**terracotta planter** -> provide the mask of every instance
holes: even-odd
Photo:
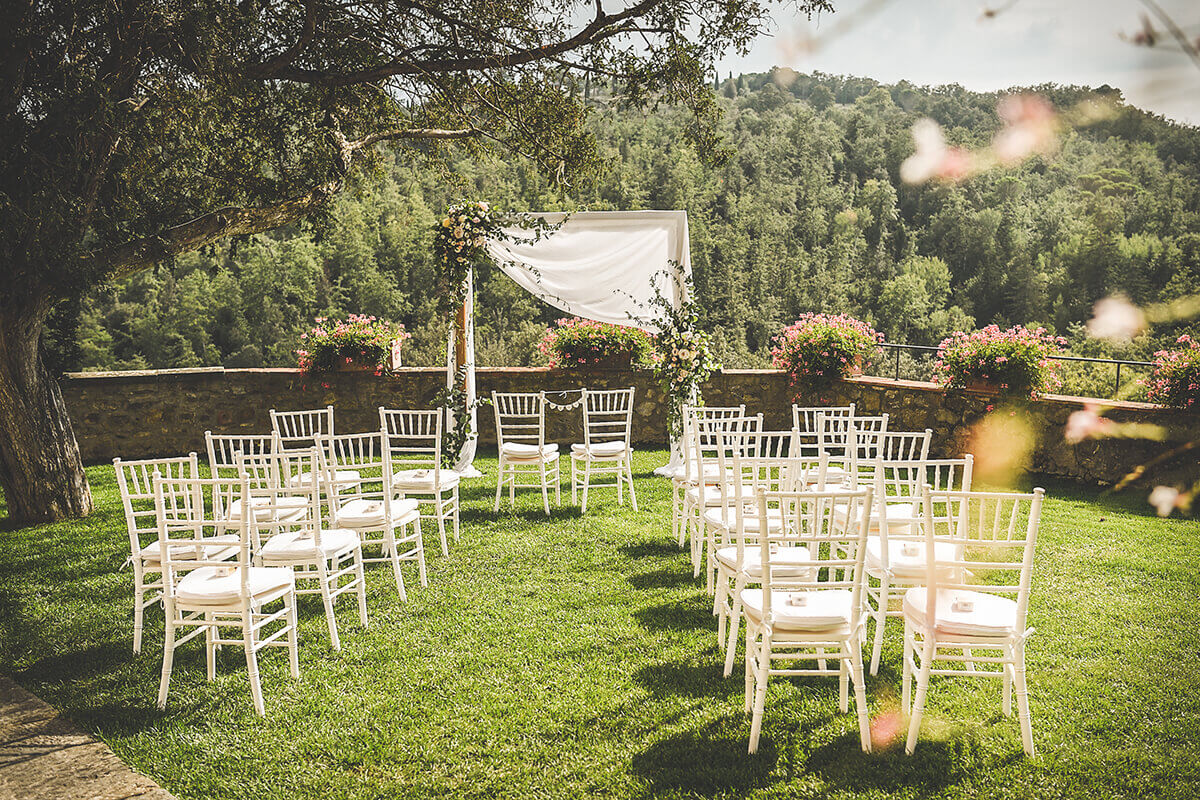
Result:
[[[344,362],[339,364],[335,370],[339,372],[353,372],[374,371],[381,366],[375,363],[364,364],[353,360],[348,363]],[[389,369],[398,369],[401,365],[401,360],[402,342],[399,340],[392,342],[387,362],[384,366]]]
[[[983,396],[992,397],[999,395],[1002,392],[999,383],[990,380],[978,378],[969,378],[963,389],[964,393]]]
[[[625,352],[605,357],[595,362],[588,364],[564,364],[562,368],[572,370],[627,370],[632,369],[633,353]]]

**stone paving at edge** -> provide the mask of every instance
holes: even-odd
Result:
[[[131,770],[105,744],[82,732],[53,708],[6,677],[0,676],[0,800],[174,800],[174,797],[149,778]]]

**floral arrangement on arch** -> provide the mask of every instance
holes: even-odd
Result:
[[[301,335],[302,347],[296,351],[300,371],[309,374],[351,369],[374,369],[376,376],[390,371],[399,364],[399,354],[405,340],[412,338],[402,324],[381,320],[373,316],[350,314],[345,320],[316,317],[313,329]]]
[[[1200,402],[1200,344],[1186,334],[1177,338],[1177,344],[1185,345],[1182,349],[1161,350],[1154,353],[1154,366],[1149,377],[1142,381],[1147,390],[1147,399],[1152,403],[1184,410],[1195,410]]]
[[[667,418],[669,433],[674,441],[682,438],[683,405],[690,403],[702,403],[699,386],[723,366],[713,355],[710,338],[699,330],[699,308],[692,298],[694,293],[690,276],[684,275],[682,286],[677,287],[681,301],[677,307],[661,290],[661,284],[655,284],[655,295],[650,305],[658,309],[659,329],[654,339],[655,347],[654,370],[668,398]]]
[[[824,388],[836,381],[861,371],[863,362],[877,353],[877,345],[884,337],[865,322],[845,314],[806,313],[775,337],[771,350],[773,367],[790,373],[789,386],[796,395],[803,389]]]
[[[537,345],[538,351],[547,357],[549,365],[554,368],[609,367],[645,367],[651,364],[654,343],[650,335],[638,328],[578,318],[565,318],[557,320],[556,327],[548,328],[543,338]]]
[[[1051,334],[1041,327],[1030,329],[1020,325],[1003,330],[994,324],[972,332],[957,332],[940,343],[934,367],[934,380],[948,389],[969,389],[984,384],[1001,395],[1036,397],[1063,385],[1053,358],[1067,341]]]

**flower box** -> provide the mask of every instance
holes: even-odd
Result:
[[[649,334],[636,328],[576,318],[559,320],[556,327],[548,329],[538,347],[539,351],[546,356],[551,367],[556,368],[582,370],[626,370],[650,365],[653,343]]]
[[[1061,385],[1054,356],[1066,341],[1047,332],[1044,328],[1029,329],[1018,325],[1003,331],[995,324],[972,332],[957,332],[941,342],[934,368],[934,379],[948,390],[984,396],[1036,397]]]
[[[307,373],[335,372],[390,371],[400,367],[403,342],[411,336],[405,332],[403,325],[386,322],[369,316],[351,315],[346,321],[317,318],[315,327],[301,337],[305,344],[305,349],[297,350],[300,368]]]

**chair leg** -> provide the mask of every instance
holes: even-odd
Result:
[[[865,688],[861,650],[856,643],[846,642],[850,652],[852,676],[854,687],[856,710],[858,718],[861,746],[864,753],[871,753],[871,747],[870,726]]]
[[[849,707],[849,695],[850,673],[849,662],[848,658],[843,658],[839,663],[839,709],[841,713],[848,713]]]
[[[686,497],[687,485],[681,482],[673,486],[674,497],[672,502],[678,504],[672,507],[677,509],[677,515],[673,520],[675,527],[675,534],[678,540],[678,544],[681,549],[684,547],[687,541],[687,530],[684,523],[685,517]]]
[[[1024,753],[1031,758],[1035,756],[1035,747],[1033,739],[1031,717],[1028,699],[1024,658],[1023,645],[1019,644],[1015,647],[1014,660],[1014,684]]]
[[[1003,667],[1002,690],[1002,713],[1007,717],[1011,717],[1012,713],[1012,697],[1013,675],[1014,671],[1011,664],[1005,664]]]
[[[494,512],[498,512],[500,507],[505,469],[505,463],[502,457],[499,462],[497,474],[497,486],[494,507]]]
[[[288,648],[289,670],[292,679],[299,679],[298,642],[298,621],[296,596],[293,590],[283,597],[283,601],[287,610],[286,618],[288,627]]]
[[[581,513],[586,513],[587,509],[589,489],[590,487],[590,469],[591,463],[590,459],[585,459],[584,464],[584,471],[582,495]]]
[[[744,713],[749,714],[752,709],[752,701],[756,660],[754,649],[756,634],[754,626],[747,623],[745,638],[745,652],[744,679],[745,683],[744,702]]]
[[[172,668],[175,643],[174,605],[168,602],[166,609],[166,615],[163,659],[161,672],[160,685],[157,704],[159,709],[165,708]]]
[[[749,753],[753,754],[757,751],[761,732],[761,728],[765,707],[765,701],[770,664],[770,644],[769,635],[764,632],[759,647],[759,659],[756,665],[754,701],[753,705],[749,749]]]
[[[417,556],[419,575],[419,579],[423,587],[427,587],[428,583],[425,553],[423,542],[423,536],[420,517],[418,516],[414,522],[415,538],[417,550]],[[399,567],[397,558],[397,568]]]
[[[325,563],[323,559],[317,561],[317,571],[321,595],[327,619],[327,624],[332,646],[334,650],[340,651],[340,639],[338,634],[336,617],[331,595],[327,569]]]
[[[548,495],[548,485],[546,465],[545,461],[539,462],[541,481],[541,490],[543,497],[544,510],[548,517],[550,510]]]
[[[744,582],[739,574],[732,601],[732,606],[729,612],[729,627],[730,631],[726,648],[723,677],[730,677],[732,674],[736,651],[741,617],[742,613],[741,592],[744,587]]]
[[[912,673],[913,641],[911,628],[906,618],[903,642],[902,678],[902,709],[907,716],[911,711],[911,689]]]
[[[578,463],[576,458],[572,454],[571,461],[571,501],[572,505],[578,505]]]
[[[927,636],[923,645],[920,668],[917,677],[917,684],[913,707],[911,713],[905,749],[906,754],[911,755],[914,751],[918,736],[927,692],[935,647],[933,639]]]
[[[134,612],[133,635],[133,651],[135,655],[140,653],[143,635],[144,601],[145,590],[143,584],[143,577],[140,575],[135,575],[135,597]]]
[[[554,463],[555,497],[555,505],[561,507],[562,503],[561,494],[561,484],[560,461],[556,460]]]
[[[395,540],[395,530],[384,530],[384,548],[388,553],[399,598],[402,602],[407,600],[407,594],[404,584],[399,555],[399,547]],[[420,519],[419,514],[415,523],[419,526]]]
[[[632,509],[637,513],[638,507],[632,474],[632,461],[630,456],[626,461],[625,466],[631,505]]]
[[[509,494],[510,506],[515,506],[515,492],[518,469],[517,464],[511,464],[509,467]]]
[[[453,506],[452,510],[453,524],[453,537],[457,543],[460,539],[460,512],[459,491],[457,485],[452,491],[452,496]]]
[[[265,716],[265,708],[261,686],[257,655],[254,645],[254,638],[252,628],[252,617],[248,610],[243,620],[243,642],[254,709],[258,715]]]
[[[877,675],[882,650],[883,638],[890,601],[889,596],[889,577],[886,573],[881,580],[875,618],[875,627],[870,670],[871,675]]]
[[[435,498],[434,505],[439,534],[440,542],[443,556],[448,556],[448,546],[446,534],[445,519],[442,513],[440,499]]]
[[[355,550],[353,554],[355,565],[355,573],[358,584],[357,588],[360,622],[363,628],[368,627],[368,621],[365,586],[365,571],[363,561],[361,543]]]
[[[206,664],[207,672],[207,680],[211,681],[215,679],[216,667],[216,649],[214,641],[215,637],[215,633],[213,623],[213,618],[211,612],[205,612],[205,618],[206,622],[205,635]]]

